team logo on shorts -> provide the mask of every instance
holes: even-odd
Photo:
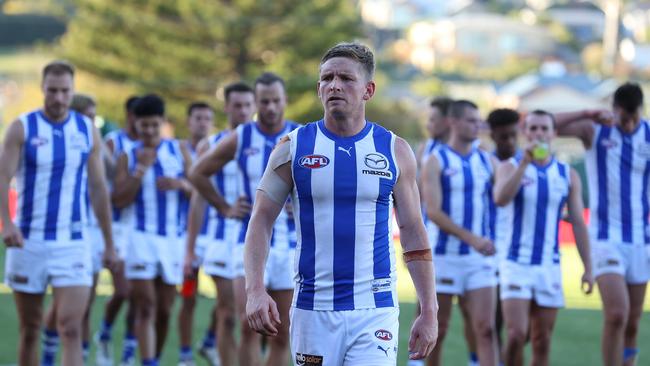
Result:
[[[375,337],[381,340],[385,341],[389,341],[393,339],[393,336],[391,332],[387,330],[383,329],[380,329],[375,332]]]
[[[323,356],[306,354],[300,353],[296,353],[296,355],[295,359],[296,365],[303,366],[322,366],[323,364]]]
[[[22,285],[28,284],[29,280],[30,279],[26,276],[21,275],[13,273],[15,274],[9,274],[9,281],[14,284],[24,284]]]
[[[312,154],[310,155],[305,155],[299,159],[299,165],[305,168],[312,169],[319,169],[329,165],[330,161],[328,157],[321,155]]]
[[[392,179],[393,176],[391,171],[387,169],[389,168],[388,159],[383,155],[379,153],[371,153],[366,155],[364,159],[364,163],[368,169],[363,169],[361,174],[373,175],[378,176],[382,178]]]

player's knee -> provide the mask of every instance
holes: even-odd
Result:
[[[289,347],[289,336],[288,332],[285,332],[281,330],[279,330],[278,334],[274,337],[269,338],[270,344],[275,347],[279,349],[288,349]]]
[[[447,321],[440,321],[438,327],[438,339],[443,338],[445,337],[449,329],[449,322]]]
[[[40,333],[40,319],[35,319],[28,321],[23,322],[21,325],[20,332],[21,342],[24,344],[33,344],[39,341]]]
[[[134,310],[137,318],[141,320],[149,320],[154,318],[156,314],[156,308],[154,303],[152,300],[144,299],[140,299],[135,306]]]
[[[533,353],[538,357],[535,358],[543,357],[549,354],[550,350],[551,338],[551,333],[543,333],[539,334],[535,334],[531,340],[532,348]]]
[[[81,324],[80,320],[75,316],[70,315],[66,315],[61,317],[57,322],[57,328],[59,335],[62,339],[79,339],[81,336]]]
[[[627,322],[625,329],[625,338],[628,339],[635,339],[638,333],[639,329],[639,325],[638,321],[631,320]]]
[[[507,332],[507,341],[510,346],[522,346],[526,343],[527,333],[525,329],[520,327],[508,327]]]
[[[476,322],[475,330],[475,334],[478,339],[492,339],[495,335],[495,330],[493,322],[492,322],[487,319],[483,319]]]
[[[225,309],[217,308],[218,317],[218,321],[220,325],[225,331],[229,333],[234,331],[236,324],[236,320],[234,308],[232,309]]]
[[[606,311],[605,315],[607,323],[611,326],[617,328],[624,328],[626,325],[629,313],[629,310],[625,308],[611,308]]]

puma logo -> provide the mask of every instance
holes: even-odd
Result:
[[[383,348],[379,345],[378,344],[377,349],[378,349],[384,352],[386,356],[387,358],[388,356],[388,352],[389,348],[385,349]]]
[[[351,151],[352,147],[349,147],[346,151],[346,149],[340,146],[339,145],[338,150],[339,150],[347,153],[350,158],[351,156]]]

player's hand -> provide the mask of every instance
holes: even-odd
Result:
[[[248,200],[245,196],[240,196],[235,203],[228,208],[224,215],[224,217],[241,219],[249,215],[251,211],[251,206]]]
[[[584,293],[588,295],[592,293],[594,285],[594,279],[593,274],[589,271],[585,271],[581,279],[581,288]]]
[[[496,254],[496,249],[493,243],[490,239],[473,235],[471,241],[468,242],[473,248],[481,254],[485,256],[490,256]]]
[[[156,159],[156,150],[153,148],[145,147],[143,148],[138,150],[136,154],[136,159],[137,163],[145,167],[148,167],[152,165]]]
[[[247,297],[246,312],[249,325],[252,329],[266,336],[276,336],[278,333],[277,327],[281,324],[280,316],[275,302],[264,289],[260,291],[252,292],[247,293]]]
[[[8,222],[3,226],[2,233],[2,239],[7,247],[16,247],[20,248],[23,247],[24,240],[21,231],[17,228],[13,222]]]
[[[118,256],[114,248],[113,247],[105,250],[103,255],[102,262],[103,266],[113,273],[114,272],[115,272],[119,269],[120,261]]]
[[[438,321],[435,313],[421,313],[415,320],[411,329],[408,347],[410,360],[425,359],[432,351],[436,344],[438,336]]]
[[[610,110],[602,109],[595,109],[593,110],[587,110],[586,115],[596,123],[607,126],[611,126],[614,124],[615,118],[614,114]]]
[[[168,177],[159,177],[156,181],[156,186],[158,190],[163,191],[174,190],[178,190],[182,188],[183,186],[182,182],[180,179]]]
[[[533,142],[529,142],[524,149],[523,152],[522,158],[520,164],[529,164],[534,160],[533,157],[533,151],[538,144],[539,143],[535,141]]]
[[[185,278],[190,278],[194,276],[195,274],[194,262],[196,261],[196,257],[195,253],[191,252],[193,253],[186,253],[184,260],[183,267],[183,273]]]

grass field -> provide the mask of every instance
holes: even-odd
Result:
[[[578,282],[581,266],[577,261],[577,255],[573,247],[562,248],[565,278],[565,292],[567,299],[567,308],[560,311],[553,339],[551,365],[568,366],[598,365],[600,361],[599,347],[602,318],[599,308],[599,298],[597,294],[587,297],[579,292]],[[0,286],[0,365],[13,365],[16,361],[17,333],[17,320],[12,297],[5,286]],[[398,284],[401,304],[400,317],[399,352],[399,365],[405,365],[406,361],[409,330],[415,307],[413,303],[414,295],[408,274],[401,266]],[[462,321],[456,308],[453,314],[450,334],[445,342],[443,364],[453,366],[466,364],[467,353],[461,330]],[[209,280],[203,278],[195,322],[194,339],[199,340],[205,330],[204,326],[208,323],[210,309],[213,303],[214,290]],[[106,273],[102,273],[98,291],[100,295],[93,309],[93,329],[97,328],[101,318],[103,306],[111,289],[110,284],[110,276]],[[173,321],[161,365],[176,365],[178,344],[175,321]],[[639,345],[642,350],[650,337],[650,315],[646,311],[642,320]],[[115,333],[116,337],[115,350],[116,356],[121,348],[120,337],[123,333],[123,322],[121,318],[116,325]],[[650,365],[650,354],[642,352],[638,365]],[[4,250],[0,254],[0,270],[4,271]],[[177,299],[176,311],[180,303]],[[203,366],[202,359],[198,364]]]

